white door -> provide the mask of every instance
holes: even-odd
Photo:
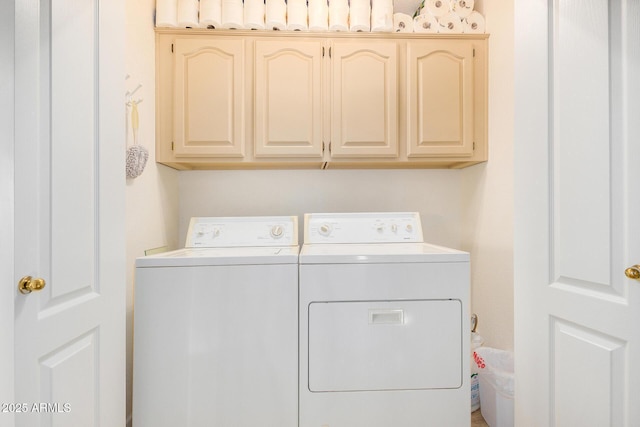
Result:
[[[16,5],[15,38],[15,256],[13,285],[15,290],[15,388],[13,408],[16,426],[120,426],[125,424],[125,367],[124,184],[124,72],[122,59],[124,46],[123,2],[111,0],[18,0]],[[18,293],[17,284],[22,276],[44,279],[45,288],[26,294]]]
[[[640,282],[627,277],[624,270],[640,262],[640,109],[640,3],[636,0],[516,0],[515,5],[516,62],[515,185],[515,346],[516,426],[594,426],[640,426]]]
[[[14,158],[13,154],[14,98],[13,78],[14,74],[14,21],[13,4],[9,2],[8,6],[3,3],[0,15],[0,402],[14,402],[13,377],[13,327],[14,323],[13,310],[13,298],[15,290],[13,283],[13,261],[14,257],[13,244],[13,213],[14,187],[13,182]],[[13,414],[0,412],[0,427],[14,427],[14,422]]]

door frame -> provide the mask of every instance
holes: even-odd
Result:
[[[13,286],[14,264],[14,148],[14,39],[15,5],[14,1],[7,1],[3,6],[6,12],[0,15],[0,154],[0,285],[0,343],[0,378],[2,378],[0,389],[0,403],[12,403],[14,399],[14,301],[15,291]],[[13,425],[14,419],[12,414],[0,414],[0,427],[8,427]]]

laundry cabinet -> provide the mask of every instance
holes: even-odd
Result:
[[[398,58],[398,45],[394,40],[375,39],[356,42],[340,39],[330,41],[330,67],[331,83],[328,102],[330,106],[330,143],[329,152],[331,160],[349,158],[367,159],[386,158],[396,159],[399,155],[398,148],[398,107],[399,103]]]
[[[157,67],[157,105],[156,160],[178,169],[251,168],[440,168],[463,167],[487,160],[487,35],[448,35],[357,33],[328,33],[226,30],[178,30],[156,29]]]
[[[254,154],[256,159],[278,157],[306,157],[330,160],[340,158],[368,158],[385,157],[398,158],[398,119],[397,44],[393,42],[321,39],[286,40],[258,39],[255,43],[255,93]]]
[[[410,159],[444,156],[469,157],[473,156],[474,144],[474,96],[474,64],[475,45],[464,40],[425,40],[423,41],[408,41],[407,46],[407,74],[408,82],[406,119],[407,133],[407,154]]]
[[[171,82],[169,97],[162,102],[171,102],[173,113],[172,151],[177,158],[202,157],[243,158],[246,150],[245,123],[247,115],[247,103],[245,98],[246,68],[245,41],[241,39],[216,39],[188,38],[175,40],[173,46],[174,77]]]
[[[287,158],[307,158],[319,161],[323,158],[324,113],[323,92],[325,86],[323,64],[323,42],[319,40],[304,40],[292,39],[282,40],[261,38],[255,41],[255,91],[254,152],[256,159]]]

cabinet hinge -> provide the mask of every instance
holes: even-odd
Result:
[[[171,145],[171,149],[173,152],[174,148],[174,143],[172,140]]]
[[[329,154],[331,155],[332,154],[331,147],[331,142],[329,142],[329,147],[328,145],[329,149]]]
[[[476,147],[475,140],[472,144],[472,150],[474,150],[474,152]]]
[[[476,51],[474,47],[473,49],[473,57],[477,56],[476,55]]]
[[[322,50],[322,57],[326,56],[325,55],[325,48],[323,45]]]
[[[172,42],[171,47],[171,51],[173,54],[174,50],[174,45]]]
[[[332,49],[330,46],[329,49],[329,58],[333,57],[332,56],[332,52],[331,54],[332,51]]]

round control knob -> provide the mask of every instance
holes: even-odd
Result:
[[[277,239],[281,238],[284,234],[284,232],[283,227],[279,225],[274,225],[276,226],[273,226],[270,233],[273,238]]]
[[[322,224],[318,229],[319,234],[326,237],[330,235],[332,231],[332,228],[330,224],[325,224]]]
[[[408,233],[412,233],[413,232],[413,228],[412,224],[407,224],[405,228]]]
[[[380,226],[382,225],[378,226],[377,225],[376,229],[378,233],[382,234],[384,231],[384,226]]]

